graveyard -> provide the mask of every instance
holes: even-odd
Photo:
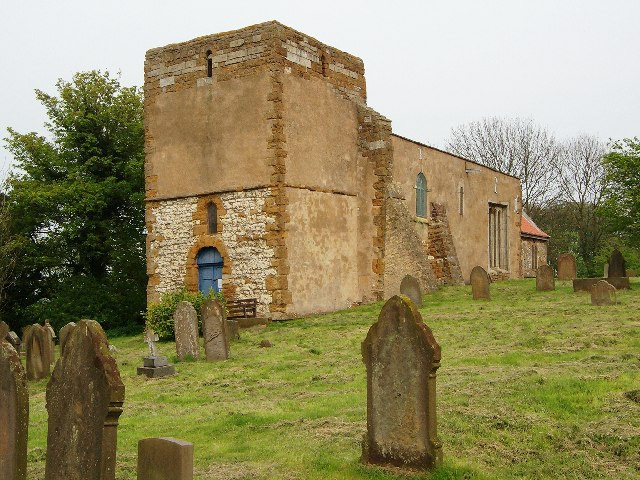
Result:
[[[208,362],[201,358],[179,360],[174,342],[158,342],[157,348],[175,367],[177,374],[154,379],[135,373],[147,351],[143,335],[108,336],[126,391],[118,426],[116,479],[135,479],[138,441],[150,437],[172,437],[193,443],[195,479],[428,479],[589,478],[623,479],[640,477],[640,281],[635,277],[629,290],[619,290],[616,305],[592,306],[588,292],[574,292],[570,281],[556,281],[554,291],[536,291],[535,279],[491,283],[491,300],[473,300],[470,286],[445,287],[424,296],[420,312],[441,348],[441,362],[437,374],[437,428],[443,455],[442,466],[431,473],[365,465],[361,461],[363,437],[367,430],[367,376],[360,346],[381,312],[382,302],[340,311],[240,330],[240,339],[232,341],[228,360]],[[28,479],[44,479],[47,444],[47,413],[45,395],[48,379],[29,382],[30,405],[28,455]],[[271,348],[260,348],[263,339],[271,342]],[[63,442],[62,436],[49,441]]]

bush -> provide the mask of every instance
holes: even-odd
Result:
[[[198,319],[198,328],[201,329],[201,306],[207,300],[216,299],[224,304],[225,302],[222,292],[217,293],[212,289],[205,295],[201,292],[189,292],[185,289],[180,290],[166,293],[162,295],[160,303],[150,304],[146,312],[146,327],[152,329],[163,340],[169,340],[174,339],[174,321],[173,316],[176,310],[178,303],[182,301],[188,301],[193,305],[197,313]]]

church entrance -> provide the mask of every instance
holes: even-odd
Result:
[[[210,247],[199,250],[196,261],[198,268],[198,287],[200,292],[207,294],[212,288],[215,292],[219,292],[221,288],[223,261],[222,257],[216,248]]]

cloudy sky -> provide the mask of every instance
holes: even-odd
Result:
[[[53,93],[57,78],[70,79],[74,72],[93,69],[120,72],[124,85],[142,85],[144,53],[147,49],[275,19],[330,45],[363,58],[365,65],[369,105],[392,120],[395,133],[442,148],[452,127],[488,116],[531,118],[561,139],[588,132],[604,140],[640,136],[640,0],[391,0],[299,2],[279,0],[171,0],[3,0],[0,6],[0,44],[3,67],[0,77],[0,139],[10,126],[22,133],[30,131],[45,133],[43,108],[35,101],[34,88]],[[0,148],[0,178],[7,174],[12,159],[1,143]]]

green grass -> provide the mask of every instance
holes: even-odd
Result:
[[[233,343],[229,361],[209,364],[201,360],[176,363],[177,376],[151,380],[134,373],[147,349],[140,336],[112,338],[118,350],[116,356],[126,388],[126,399],[118,433],[118,480],[135,479],[137,440],[153,436],[170,436],[194,442],[196,479],[402,479],[406,478],[453,479],[508,479],[512,478],[623,479],[640,478],[640,368],[640,283],[634,282],[632,291],[618,292],[619,305],[593,308],[587,294],[573,293],[569,283],[558,283],[555,292],[536,292],[532,280],[492,283],[492,302],[471,301],[470,287],[448,287],[426,296],[422,314],[442,348],[442,361],[437,378],[439,435],[444,445],[444,466],[436,472],[411,474],[362,465],[359,460],[366,423],[366,379],[359,346],[380,311],[381,303],[241,331],[241,340]],[[31,400],[29,470],[31,480],[43,478],[46,444],[45,380],[30,384]],[[174,343],[160,343],[159,350],[175,361]],[[258,348],[261,339],[272,340],[273,348]]]

